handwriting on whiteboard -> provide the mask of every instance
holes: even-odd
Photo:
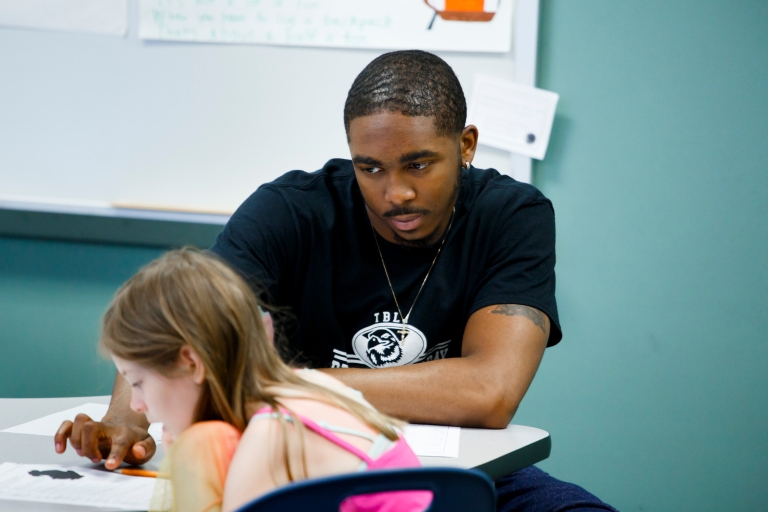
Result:
[[[494,2],[498,9],[486,18],[453,19],[444,16],[435,19],[439,13],[435,8],[421,0],[141,0],[139,38],[150,39],[226,43],[247,43],[279,45],[393,49],[417,48],[428,50],[487,52],[508,52],[511,48],[513,1]]]

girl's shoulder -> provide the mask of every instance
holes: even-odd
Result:
[[[173,441],[172,449],[180,455],[198,453],[202,451],[212,451],[222,454],[227,454],[231,455],[235,450],[238,443],[242,435],[240,431],[232,425],[223,421],[203,421],[195,423],[187,429]]]
[[[332,376],[320,371],[312,369],[295,369],[296,374],[304,380],[311,383],[331,390],[343,395],[369,407],[373,407],[365,400],[361,392],[345,384]]]
[[[211,421],[201,421],[195,423],[187,429],[179,436],[178,440],[185,439],[191,439],[198,440],[202,438],[209,437],[224,439],[230,439],[239,437],[240,433],[235,426],[220,420],[213,420]]]
[[[372,409],[372,405],[365,400],[360,392],[348,386],[336,378],[316,370],[302,369],[295,369],[296,375],[309,385],[305,386],[294,383],[274,386],[269,389],[280,405],[285,408],[284,413],[291,412],[285,417],[290,420],[290,415],[295,414],[302,422],[307,419],[346,426],[358,425],[365,430],[370,430],[369,426],[354,416],[351,412],[340,405],[321,390],[327,390]],[[255,437],[269,430],[268,421],[253,421],[277,418],[270,407],[263,403],[251,405],[252,414],[251,419],[243,434],[244,438]]]

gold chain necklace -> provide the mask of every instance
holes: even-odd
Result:
[[[397,308],[400,315],[402,328],[396,332],[401,335],[400,343],[403,347],[406,336],[409,332],[406,326],[408,319],[433,268],[450,232],[455,215],[455,207],[454,205],[451,217],[448,227],[435,257],[432,262],[426,275],[409,310],[407,315],[403,315],[392,284],[387,269],[380,247],[375,230],[371,224],[374,238],[386,277]]]

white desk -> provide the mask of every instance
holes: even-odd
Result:
[[[495,479],[543,460],[550,456],[551,440],[547,431],[513,424],[502,430],[461,428],[459,458],[419,457],[424,466],[446,466],[479,469]],[[87,460],[77,455],[70,445],[62,456],[54,452],[52,437],[33,435],[5,433],[0,432],[0,462],[62,464],[89,467],[96,466]],[[109,403],[109,396],[89,397],[29,399],[0,399],[0,430],[87,403]],[[54,511],[59,512],[83,510],[83,507],[0,500],[0,512],[13,511]],[[146,467],[156,470],[163,455],[161,447]]]

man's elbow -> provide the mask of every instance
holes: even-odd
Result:
[[[502,408],[490,411],[482,423],[481,427],[491,429],[503,429],[507,427],[512,420],[516,411],[517,410],[510,410]]]
[[[482,406],[478,412],[478,425],[481,428],[496,429],[502,429],[507,427],[512,420],[517,410],[518,404],[517,400],[512,400],[501,391],[496,393],[488,393],[482,402]]]

